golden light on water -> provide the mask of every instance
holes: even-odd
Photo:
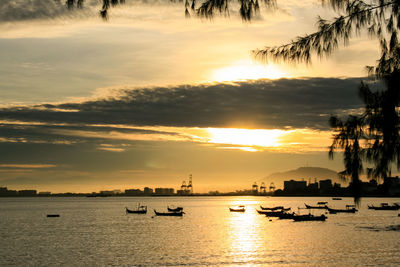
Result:
[[[254,207],[259,205],[258,201],[240,200],[242,201],[232,201],[230,206],[245,205],[246,209],[245,213],[230,213],[229,224],[230,231],[229,240],[231,251],[231,257],[234,262],[251,262],[258,256],[254,253],[261,250],[264,242],[265,242],[265,235],[263,232],[267,231],[264,225],[266,218],[257,214]]]
[[[272,64],[265,65],[257,64],[249,60],[242,60],[234,63],[230,66],[218,69],[213,72],[211,76],[211,80],[219,82],[230,81],[246,80],[265,79],[278,79],[284,77],[289,77],[288,73],[276,65]]]

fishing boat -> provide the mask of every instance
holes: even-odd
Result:
[[[260,205],[261,210],[266,210],[275,211],[279,210],[288,211],[292,208],[288,207],[290,208],[286,208],[282,206],[270,207],[272,208],[268,207],[264,207]]]
[[[155,209],[154,211],[156,216],[183,216],[184,212],[183,211],[175,212],[157,212]]]
[[[236,207],[229,207],[230,212],[245,212],[245,207],[244,205],[240,205]]]
[[[257,210],[256,208],[256,210],[258,214],[264,215],[269,211],[265,210]]]
[[[343,213],[354,213],[358,211],[355,207],[354,205],[346,205],[346,208],[344,209],[335,209],[327,207],[327,211],[328,210],[330,214]]]
[[[324,214],[317,216],[311,214],[308,214],[304,215],[297,215],[293,216],[293,220],[296,221],[325,221],[327,217]]]
[[[126,206],[126,213],[142,214],[146,214],[147,212],[147,206],[145,206],[138,204],[137,208],[134,210],[128,209]]]
[[[342,198],[338,197],[332,197],[332,200],[342,200]]]
[[[319,202],[318,201],[317,206],[313,206],[305,204],[305,205],[307,209],[327,209],[327,202]]]
[[[381,203],[380,206],[378,206],[368,205],[368,209],[379,210],[398,210],[400,209],[400,205],[397,203],[393,203],[393,205],[389,205],[388,203]]]
[[[259,213],[257,214],[265,215],[269,217],[278,217],[276,216],[283,213],[286,211],[280,210],[275,211],[267,210],[257,210],[257,209],[255,210]]]
[[[296,214],[294,212],[290,213],[284,212],[282,213],[278,216],[280,220],[281,219],[293,219]]]
[[[183,211],[183,207],[179,207],[173,208],[175,207],[168,207],[170,206],[167,207],[168,211],[173,212],[178,212]]]
[[[58,214],[47,214],[47,217],[60,217],[60,215]]]
[[[265,213],[264,214],[268,217],[278,217],[284,213],[285,212],[281,210],[279,211],[265,211]]]

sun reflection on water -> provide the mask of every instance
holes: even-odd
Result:
[[[258,202],[254,201],[231,201],[231,206],[245,205],[247,210],[243,213],[235,213],[231,212],[229,220],[229,231],[230,235],[228,239],[230,243],[230,257],[234,263],[253,263],[258,257],[258,253],[264,250],[265,242],[265,230],[263,224],[266,220],[265,216],[259,216],[254,209],[254,205],[258,205]]]

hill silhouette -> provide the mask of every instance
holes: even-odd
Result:
[[[307,181],[310,179],[314,183],[314,179],[321,180],[326,179],[330,179],[333,181],[339,181],[338,173],[335,171],[330,169],[318,167],[300,167],[300,168],[283,172],[279,172],[273,173],[266,177],[267,179],[276,183],[283,183],[283,181],[294,179],[292,180],[299,180],[303,179]]]

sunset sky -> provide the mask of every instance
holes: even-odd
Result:
[[[101,4],[96,0],[86,0],[83,10],[67,10],[63,1],[45,0],[0,0],[0,185],[15,189],[35,189],[56,192],[88,192],[101,190],[152,187],[177,187],[192,174],[195,192],[226,191],[249,188],[253,182],[274,182],[280,188],[279,182],[265,179],[269,174],[307,166],[324,167],[339,171],[343,168],[340,153],[332,162],[327,153],[332,134],[327,123],[330,116],[357,112],[363,105],[357,96],[357,87],[366,74],[364,66],[374,64],[379,55],[377,41],[362,35],[351,40],[350,45],[335,52],[328,58],[313,58],[313,65],[276,63],[264,64],[254,59],[250,51],[270,45],[284,44],[300,35],[315,32],[317,15],[328,19],[338,15],[322,6],[318,0],[278,1],[277,10],[271,11],[261,6],[261,13],[251,22],[243,22],[239,16],[237,2],[232,2],[229,18],[222,16],[209,20],[196,17],[185,18],[183,3],[167,1],[144,1],[126,0],[126,5],[111,8],[107,23],[97,16]]]

